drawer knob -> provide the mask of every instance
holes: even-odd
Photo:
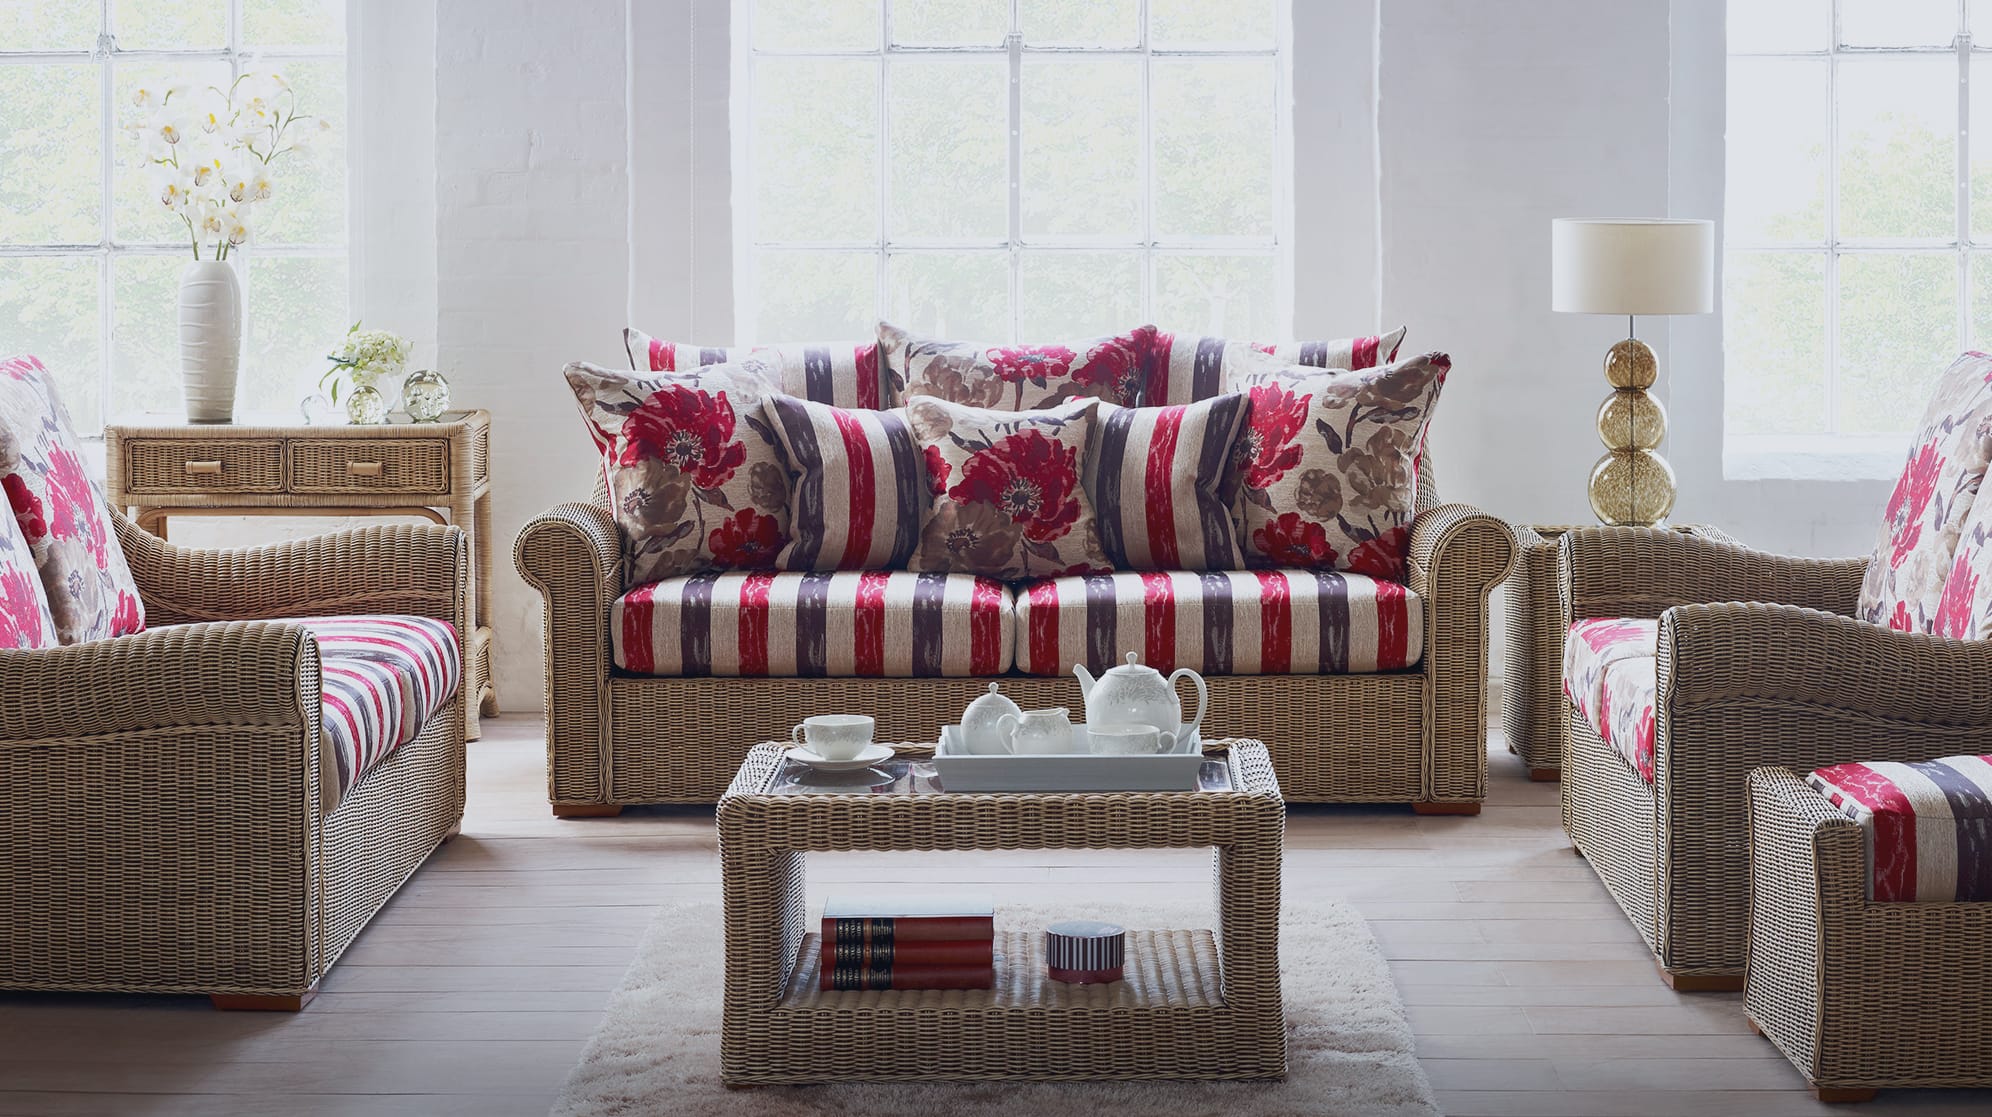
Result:
[[[347,466],[349,475],[360,477],[379,477],[382,472],[382,462],[372,462],[350,461]]]
[[[188,475],[220,475],[223,471],[222,462],[217,460],[211,461],[196,461],[190,460],[183,463],[184,473]]]

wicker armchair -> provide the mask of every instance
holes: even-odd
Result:
[[[201,551],[167,545],[113,512],[118,536],[146,605],[152,630],[134,636],[39,651],[0,651],[0,779],[9,803],[0,813],[0,988],[210,994],[219,1008],[296,1008],[389,897],[460,823],[464,802],[465,688],[333,807],[335,770],[321,745],[318,645],[301,626],[255,619],[363,612],[427,615],[467,633],[468,548],[460,529],[433,525],[373,527],[263,548]]]
[[[1561,813],[1566,832],[1648,943],[1670,983],[1681,989],[1741,989],[1746,959],[1749,874],[1745,841],[1745,777],[1754,767],[1773,765],[1804,769],[1880,757],[1939,756],[1983,749],[1992,734],[1992,643],[1958,641],[1892,631],[1852,619],[1867,560],[1801,560],[1662,529],[1587,528],[1563,537],[1563,620],[1597,617],[1659,617],[1654,783],[1646,784],[1580,714],[1566,718]]]

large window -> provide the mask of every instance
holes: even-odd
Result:
[[[1145,321],[1243,336],[1279,337],[1287,324],[1286,130],[1281,85],[1282,2],[1265,0],[736,0],[735,41],[748,44],[735,71],[746,128],[736,130],[737,309],[742,339],[868,334],[876,317],[948,336],[994,340],[1114,331]]]
[[[1726,428],[1731,450],[1896,452],[1919,416],[1931,381],[1960,349],[1992,344],[1992,140],[1992,18],[1988,0],[1730,0],[1725,270]]]
[[[126,131],[145,111],[134,103],[137,90],[182,84],[225,88],[244,71],[280,71],[294,88],[301,111],[334,124],[329,136],[308,150],[283,154],[273,166],[273,197],[259,207],[252,245],[234,254],[246,294],[245,341],[237,411],[295,411],[297,401],[326,365],[322,356],[349,325],[347,263],[345,0],[30,0],[0,4],[0,352],[33,352],[51,367],[80,431],[93,431],[106,420],[141,411],[175,412],[181,407],[176,307],[179,276],[193,256],[185,226],[152,197],[140,158],[140,138]]]

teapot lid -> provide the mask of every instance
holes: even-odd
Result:
[[[1125,655],[1125,662],[1108,670],[1105,674],[1117,676],[1144,675],[1154,675],[1159,673],[1156,669],[1140,663],[1139,653],[1130,651]]]

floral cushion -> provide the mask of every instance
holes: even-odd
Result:
[[[764,401],[772,395],[773,366],[760,357],[679,372],[627,373],[582,363],[570,364],[564,372],[599,446],[605,446],[604,470],[611,504],[628,551],[630,585],[703,570],[769,568],[789,539],[788,478],[778,441],[764,414]]]
[[[735,362],[753,353],[769,360],[777,367],[776,386],[785,393],[816,402],[847,408],[876,409],[896,406],[902,396],[898,386],[885,381],[875,340],[793,343],[746,347],[701,347],[662,340],[632,328],[624,331],[625,345],[633,371],[685,371],[705,365]]]
[[[76,433],[43,365],[31,355],[0,360],[0,485],[37,566],[58,641],[71,644],[140,632],[145,628],[144,606],[117,537],[106,498],[86,467]]]
[[[1654,781],[1655,699],[1657,692],[1657,620],[1625,618],[1594,618],[1573,622],[1564,644],[1563,693],[1606,743],[1611,746],[1649,783]]]
[[[1324,371],[1289,366],[1245,375],[1252,409],[1234,454],[1234,472],[1242,510],[1243,547],[1248,566],[1294,566],[1342,569],[1390,581],[1403,581],[1425,432],[1451,364],[1446,354],[1431,353],[1382,368],[1362,371]]]
[[[290,618],[290,622],[304,625],[319,645],[322,670],[322,738],[336,760],[338,786],[341,796],[356,786],[364,775],[417,735],[455,693],[461,679],[461,658],[455,628],[445,621],[415,616],[375,615]]]
[[[1869,896],[1873,901],[1941,903],[1992,900],[1992,755],[1961,755],[1923,762],[1869,762],[1832,765],[1809,773],[1807,782],[1867,831],[1870,855]]]
[[[1100,403],[1095,434],[1084,474],[1085,488],[1095,507],[1103,549],[1116,568],[1142,570],[1229,570],[1243,568],[1227,486],[1230,453],[1248,409],[1245,396],[1233,393],[1190,405],[1129,408]]]
[[[908,397],[925,396],[974,407],[1018,411],[1049,408],[1074,399],[1100,399],[1127,407],[1140,403],[1141,357],[1153,327],[1143,326],[1125,335],[1047,344],[1001,345],[928,339],[882,322],[878,326],[880,353],[890,382],[903,384]]]
[[[1951,567],[1944,580],[1943,590],[1931,619],[1933,635],[1951,638],[1981,640],[1992,639],[1992,500],[1975,500],[1959,535]]]
[[[1185,404],[1204,400],[1240,388],[1239,376],[1251,370],[1294,365],[1330,369],[1360,370],[1395,361],[1406,330],[1402,326],[1385,334],[1332,340],[1270,343],[1233,341],[1220,337],[1175,334],[1156,330],[1143,354],[1143,403],[1150,406]]]
[[[783,570],[851,570],[888,569],[904,565],[917,539],[925,479],[922,458],[903,411],[849,410],[787,396],[774,396],[767,404],[767,416],[785,452],[793,497],[790,505],[791,539],[775,562]]]
[[[967,573],[1008,581],[1111,570],[1101,544],[1094,510],[1081,482],[1097,404],[1090,399],[1071,401],[1055,409],[1017,412],[962,406],[931,397],[912,396],[905,410],[916,441],[921,444],[930,499],[923,515],[919,539],[907,564],[910,570]]]
[[[0,513],[0,650],[43,649],[58,646],[55,625],[34,559],[13,515]]]
[[[799,572],[706,574],[668,579],[630,591],[613,605],[611,620],[613,662],[620,669],[637,674],[672,676],[878,677],[968,677],[1004,673],[1011,664],[1014,617],[1010,591],[1001,583],[966,575],[896,572]]]
[[[1992,355],[1966,352],[1947,369],[1937,385],[1914,439],[1907,462],[1887,503],[1885,517],[1861,590],[1857,615],[1868,621],[1903,631],[1930,633],[1936,630],[1937,616],[1961,533],[1992,458]]]
[[[1027,674],[1069,676],[1076,662],[1098,671],[1114,666],[1129,652],[1139,652],[1143,662],[1164,671],[1186,666],[1207,674],[1345,674],[1394,670],[1415,664],[1422,654],[1423,612],[1421,599],[1405,586],[1340,572],[1292,569],[1259,571],[1114,573],[1040,580],[1018,589],[1016,665]]]

